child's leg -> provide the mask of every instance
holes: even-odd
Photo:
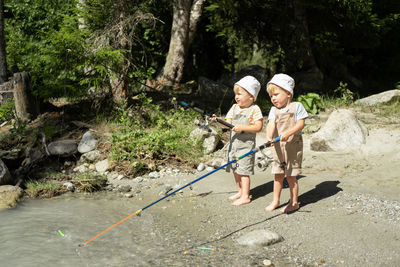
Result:
[[[234,172],[234,174],[235,182],[238,188],[238,193],[235,194],[229,197],[230,200],[235,200],[240,198],[241,194],[241,187],[242,189],[241,180],[241,175],[238,174]]]
[[[281,191],[283,186],[284,174],[275,174],[274,182],[273,195],[273,201],[264,209],[269,212],[270,212],[274,210],[279,206],[280,202],[280,197]]]
[[[287,206],[285,206],[282,210],[281,208],[281,212],[288,213],[292,212],[298,209],[299,209],[298,196],[298,184],[296,176],[289,176],[288,175],[287,180],[289,184],[290,196],[290,200]]]
[[[239,175],[240,177],[241,193],[240,198],[233,202],[232,205],[237,206],[249,203],[251,202],[249,193],[250,189],[250,177],[246,175]]]

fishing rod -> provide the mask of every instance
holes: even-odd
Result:
[[[235,163],[239,160],[245,157],[255,153],[263,149],[268,147],[277,142],[279,142],[281,137],[279,136],[273,140],[266,143],[258,147],[253,149],[246,153],[232,160],[212,171],[207,173],[204,175],[190,182],[159,199],[136,211],[130,215],[118,222],[108,228],[87,241],[83,244],[85,246],[108,231],[117,226],[123,222],[136,215],[140,216],[140,213],[161,201],[173,195],[183,189],[195,183],[216,172],[222,169],[231,164]]]
[[[211,116],[208,114],[203,110],[199,108],[190,106],[189,104],[183,101],[180,101],[179,104],[181,104],[183,106],[191,109],[206,117],[206,119]],[[235,126],[221,119],[217,118],[216,117],[216,121],[221,124],[231,129],[235,128],[233,127]]]

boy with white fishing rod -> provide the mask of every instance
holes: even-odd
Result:
[[[226,122],[235,125],[231,130],[229,150],[228,151],[228,162],[237,157],[255,148],[256,142],[256,133],[261,131],[263,126],[263,117],[260,108],[254,103],[260,90],[260,84],[258,80],[252,76],[246,76],[236,82],[233,89],[235,94],[235,99],[236,103],[231,107],[226,116]],[[227,171],[232,170],[238,190],[237,193],[229,197],[230,200],[233,200],[232,205],[237,206],[250,203],[250,175],[254,175],[254,167],[255,155],[253,154],[237,162],[237,164],[227,166]],[[214,113],[211,120],[218,122],[218,119]],[[228,127],[220,123],[223,128],[230,128]]]
[[[273,154],[275,160],[271,166],[271,171],[274,176],[273,200],[265,209],[270,212],[276,209],[280,204],[280,196],[282,189],[285,176],[289,185],[290,195],[289,203],[280,210],[284,213],[294,212],[299,209],[298,196],[298,188],[297,175],[301,174],[301,169],[303,149],[303,143],[301,130],[305,127],[305,119],[309,116],[303,105],[299,102],[292,102],[293,94],[295,83],[291,76],[284,74],[277,74],[267,83],[267,91],[274,106],[270,109],[266,130],[267,142],[273,140],[274,137],[281,136],[280,143],[274,146]],[[286,164],[280,164],[277,162],[286,162]]]

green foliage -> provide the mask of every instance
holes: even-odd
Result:
[[[321,98],[318,94],[314,93],[308,93],[305,95],[300,95],[297,100],[298,101],[303,104],[303,105],[308,112],[314,115],[318,113],[323,107]]]
[[[14,117],[14,115],[15,105],[13,100],[8,100],[2,105],[0,105],[0,122],[9,120]]]
[[[14,135],[21,137],[23,137],[24,136],[26,131],[26,127],[28,123],[27,121],[19,119],[18,117],[15,117],[15,119],[12,123],[12,127],[13,126],[10,130],[10,132]]]
[[[334,92],[339,98],[339,99],[342,104],[349,104],[353,102],[354,98],[354,94],[348,87],[347,83],[340,82],[338,87],[334,90]]]
[[[128,107],[117,109],[117,123],[118,129],[112,133],[112,159],[119,162],[130,161],[133,170],[137,171],[143,168],[147,167],[146,160],[161,160],[175,155],[193,161],[202,153],[200,145],[195,141],[188,138],[193,127],[191,123],[193,117],[192,113],[185,111],[181,108],[166,111],[160,110],[160,106],[152,104],[152,99],[140,94],[139,98],[141,102],[139,110]]]

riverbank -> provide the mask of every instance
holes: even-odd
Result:
[[[256,169],[256,174],[251,177],[251,187],[252,203],[237,207],[231,206],[228,197],[236,190],[232,175],[221,170],[147,209],[138,216],[132,217],[86,246],[78,246],[134,212],[161,198],[167,193],[207,173],[207,171],[187,173],[172,170],[154,178],[114,179],[118,183],[132,186],[128,193],[121,190],[105,191],[93,194],[69,193],[53,199],[73,203],[78,198],[89,204],[86,211],[76,214],[76,209],[57,210],[54,218],[49,215],[55,227],[47,227],[40,242],[45,250],[47,239],[57,244],[66,240],[57,235],[57,227],[61,226],[69,241],[58,249],[77,250],[62,261],[66,264],[77,261],[87,266],[101,266],[104,262],[111,266],[264,266],[270,263],[275,266],[395,266],[400,265],[400,257],[397,252],[400,242],[400,201],[398,184],[400,161],[400,127],[398,122],[384,123],[382,117],[373,117],[369,114],[358,114],[358,118],[369,121],[368,128],[369,132],[366,143],[354,151],[342,152],[317,152],[309,150],[309,142],[312,132],[305,131],[303,173],[299,178],[299,192],[300,210],[291,214],[281,214],[278,210],[268,213],[264,209],[272,199],[273,178],[268,168],[265,172]],[[238,244],[237,240],[250,232],[259,231],[273,231],[283,237],[283,241],[269,246],[246,246]],[[283,206],[290,197],[286,187],[282,192],[281,203]],[[260,132],[257,142],[261,145],[265,138]],[[107,201],[114,203],[112,208],[106,206]],[[16,210],[4,211],[8,214],[20,211]],[[24,243],[30,237],[22,237]],[[108,256],[113,260],[103,261]],[[135,262],[140,255],[140,260]]]
[[[304,172],[299,178],[300,193],[299,191],[300,210],[290,215],[280,214],[278,210],[268,214],[264,209],[272,199],[273,178],[269,171],[263,172],[258,171],[252,178],[252,203],[237,207],[231,206],[228,198],[235,190],[234,182],[231,174],[220,171],[193,185],[193,189],[157,205],[164,225],[171,224],[175,234],[188,237],[192,241],[185,246],[185,240],[176,240],[172,246],[184,253],[178,257],[187,264],[216,266],[222,252],[225,258],[225,266],[263,266],[264,260],[271,260],[275,266],[313,266],[317,265],[330,266],[397,266],[400,262],[400,257],[396,252],[400,243],[400,211],[399,186],[396,182],[400,165],[400,156],[398,148],[400,144],[400,130],[394,127],[390,129],[371,129],[366,144],[356,151],[344,153],[330,152],[314,152],[309,150],[307,144],[310,136],[305,135],[305,147]],[[235,242],[239,237],[259,229],[276,232],[284,238],[282,242],[266,247],[244,247]],[[198,255],[203,253],[190,248],[203,245],[217,249],[215,253],[207,252],[206,259]],[[289,199],[288,190],[284,188],[281,199],[283,204]],[[187,181],[197,176],[193,174]],[[186,250],[189,256],[183,255]]]

